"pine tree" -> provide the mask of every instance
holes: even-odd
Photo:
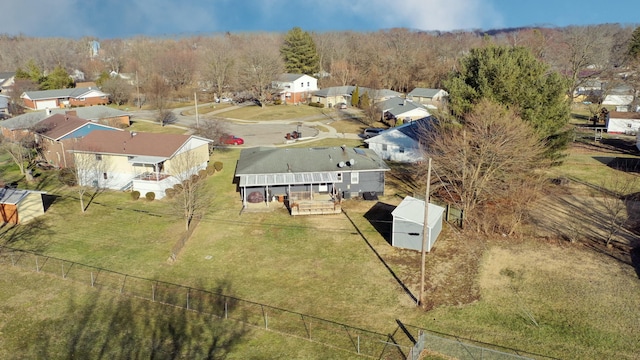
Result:
[[[632,34],[632,36],[629,42],[628,55],[634,59],[636,59],[640,58],[640,27],[637,27]]]
[[[45,77],[44,81],[42,81],[40,85],[41,89],[46,90],[60,89],[69,88],[73,87],[74,83],[72,78],[70,77],[68,73],[62,66],[58,65],[50,74]]]
[[[289,73],[312,75],[318,71],[319,67],[319,58],[315,44],[310,34],[297,27],[295,27],[286,34],[283,45],[280,50],[280,52],[284,59],[286,71]]]
[[[357,107],[359,103],[360,98],[359,95],[359,88],[357,85],[356,87],[352,94],[351,101],[351,106],[353,107]]]

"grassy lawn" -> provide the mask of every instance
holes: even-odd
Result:
[[[224,117],[227,118],[249,120],[282,120],[318,116],[322,116],[325,112],[329,112],[330,110],[303,105],[296,106],[292,105],[268,105],[264,107],[254,106],[247,106],[224,112]]]
[[[184,134],[187,132],[187,129],[170,125],[166,126],[161,126],[157,123],[148,121],[133,121],[130,127],[125,130],[132,131],[144,132],[157,133]]]
[[[207,211],[175,263],[166,262],[172,247],[182,233],[183,224],[166,201],[131,200],[128,193],[106,192],[98,194],[83,215],[75,192],[59,186],[54,178],[48,180],[45,188],[59,197],[36,225],[0,230],[1,239],[15,247],[35,250],[54,256],[125,273],[211,290],[221,289],[222,293],[387,334],[395,329],[397,318],[405,323],[467,338],[560,358],[635,358],[640,337],[640,322],[637,314],[640,284],[633,268],[577,245],[522,239],[483,240],[456,236],[450,229],[427,257],[429,283],[443,285],[430,287],[427,296],[448,298],[426,313],[416,308],[402,286],[417,294],[420,256],[415,252],[392,248],[379,230],[380,224],[368,220],[366,215],[376,203],[348,200],[343,206],[348,215],[307,216],[292,217],[276,202],[273,211],[240,213],[241,201],[232,177],[239,150],[230,149],[215,152],[211,160],[224,162],[224,170],[206,178],[206,188],[211,197]],[[233,322],[210,322],[191,314],[116,295],[100,293],[88,286],[3,266],[0,321],[0,358],[92,357],[103,346],[109,357],[147,357],[152,344],[158,343],[162,352],[180,342],[179,353],[182,358],[199,358],[213,337],[220,340],[220,349],[230,349],[230,358],[349,358],[350,354],[299,339],[256,329],[243,329]],[[591,172],[608,177],[616,171],[589,157],[577,154],[556,171],[586,176]],[[477,254],[478,272],[464,273],[456,261],[470,253]],[[358,140],[328,139],[307,146],[353,146]],[[472,289],[455,289],[445,276],[466,277]],[[378,204],[397,205],[401,198],[387,195]],[[459,297],[463,292],[478,292],[472,301]],[[12,168],[0,158],[0,169],[11,174]]]

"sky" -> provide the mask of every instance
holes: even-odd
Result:
[[[310,32],[345,31],[368,32],[400,27],[418,30],[435,30],[446,31],[479,29],[484,30],[530,26],[559,26],[617,23],[634,26],[640,23],[640,0],[617,0],[608,2],[599,0],[348,0],[0,0],[0,34],[40,37],[58,37],[79,38],[87,36],[102,39],[141,36],[179,36],[202,35],[225,32],[285,32],[296,26]]]

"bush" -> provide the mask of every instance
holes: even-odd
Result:
[[[172,199],[176,194],[176,190],[173,188],[169,188],[165,190],[165,195],[167,198]]]
[[[149,201],[153,201],[155,198],[155,193],[153,192],[148,192],[145,194],[145,198]]]
[[[192,175],[190,178],[191,183],[196,184],[200,179],[201,178],[197,175]]]
[[[207,171],[207,175],[211,176],[212,175],[215,173],[216,169],[212,166],[207,166],[206,171]]]
[[[133,200],[137,200],[139,199],[141,195],[139,191],[132,191],[131,194],[131,196]]]
[[[207,178],[205,177],[209,174],[208,173],[206,169],[202,169],[200,170],[199,170],[197,175],[201,178]]]
[[[183,185],[181,184],[175,184],[173,188],[176,192],[177,193],[181,192],[183,189]]]
[[[307,105],[314,107],[323,108],[326,106],[322,103],[317,103],[319,102],[313,103],[315,102],[311,102]]]
[[[217,172],[221,171],[223,168],[223,163],[219,161],[215,161],[217,162],[214,162],[213,166]]]
[[[275,100],[274,98],[273,104],[276,105],[280,105],[282,104],[282,100],[280,98],[276,98]]]

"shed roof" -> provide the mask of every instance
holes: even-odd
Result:
[[[402,201],[392,212],[392,216],[401,218],[405,220],[413,222],[420,225],[424,225],[425,205],[425,201],[407,195]],[[430,203],[429,202],[428,215],[428,227],[430,228],[434,226],[445,210],[443,207]]]
[[[41,193],[41,194],[45,192],[38,191],[10,188],[4,187],[6,188],[0,188],[0,204],[10,204],[14,205],[17,204],[25,198],[32,192]]]

